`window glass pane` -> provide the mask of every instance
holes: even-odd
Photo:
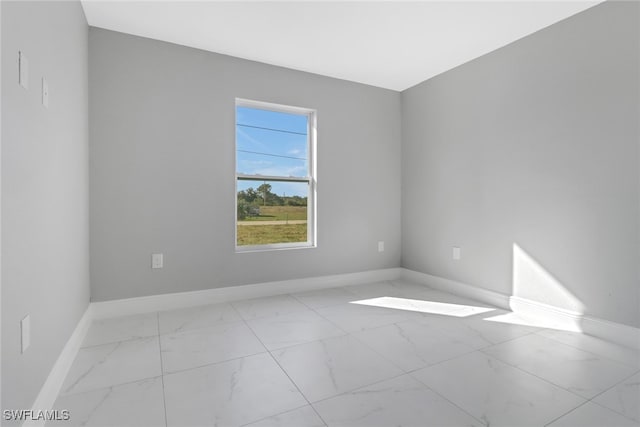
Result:
[[[307,134],[307,116],[304,114],[294,114],[261,109],[252,107],[246,107],[238,106],[236,116],[238,124],[242,124],[259,127],[270,128],[275,128],[286,131]]]
[[[308,183],[300,183],[250,180],[238,180],[237,207],[237,246],[260,245],[282,243],[307,242],[307,206],[309,187]]]
[[[287,176],[304,177],[308,176],[308,142],[307,127],[308,117],[304,115],[277,112],[245,107],[237,107],[236,140],[236,171],[241,174],[256,175]]]

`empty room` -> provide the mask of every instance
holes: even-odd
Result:
[[[259,1],[1,0],[0,5],[0,330],[1,426],[436,427],[640,427],[640,1]]]

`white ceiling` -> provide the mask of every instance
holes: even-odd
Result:
[[[309,72],[400,91],[496,49],[599,3],[600,1],[395,1],[380,2],[360,1],[292,1],[284,2],[262,1],[124,1],[82,0],[89,25]]]

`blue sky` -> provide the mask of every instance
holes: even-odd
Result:
[[[308,171],[307,116],[294,114],[277,112],[246,107],[237,107],[236,112],[236,169],[238,173],[254,175],[306,176]],[[270,181],[273,193],[286,196],[298,195],[303,197],[307,196],[307,183],[296,183],[276,182]],[[256,188],[264,182],[246,181],[238,181],[238,191],[251,187]]]

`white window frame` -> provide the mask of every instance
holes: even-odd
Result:
[[[234,160],[235,178],[234,209],[235,227],[234,231],[235,243],[235,249],[237,253],[248,252],[308,248],[316,248],[317,204],[316,148],[317,138],[317,111],[313,109],[285,105],[239,98],[236,97],[234,111]],[[295,177],[240,174],[237,170],[237,107],[245,107],[277,112],[307,115],[308,174],[306,177]],[[237,234],[238,227],[237,206],[238,182],[242,180],[257,181],[301,182],[308,183],[307,208],[307,242],[289,242],[259,245],[238,245]]]

